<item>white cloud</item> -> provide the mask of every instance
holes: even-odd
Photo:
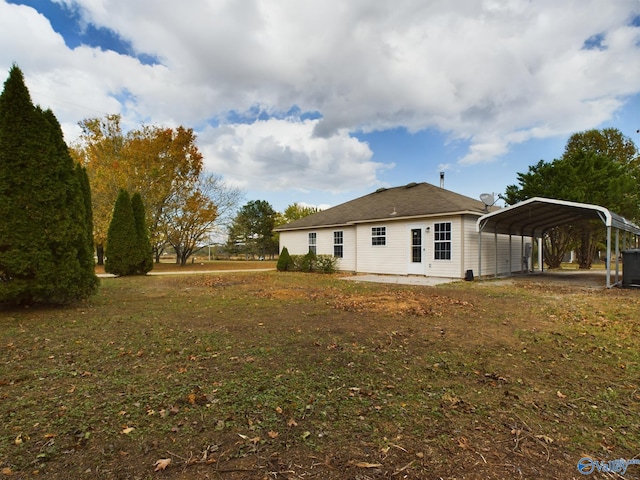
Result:
[[[237,186],[243,188],[251,185],[262,190],[296,190],[302,192],[313,190],[336,192],[352,190],[354,186],[373,186],[378,184],[377,175],[379,170],[394,167],[371,161],[372,153],[367,145],[348,135],[344,129],[327,138],[313,137],[313,130],[319,120],[277,119],[259,120],[252,124],[235,124],[207,128],[199,137],[208,168],[222,174]]]
[[[431,127],[471,145],[459,163],[463,165],[495,160],[515,144],[591,128],[612,117],[628,96],[640,92],[640,28],[629,25],[633,15],[640,15],[637,0],[565,0],[461,0],[454,2],[339,0],[193,0],[181,3],[170,0],[55,0],[79,11],[85,23],[111,29],[131,44],[134,53],[153,55],[161,64],[145,65],[132,57],[83,46],[70,51],[44,18],[29,8],[0,3],[0,66],[6,71],[14,60],[23,68],[35,100],[53,108],[70,137],[79,119],[121,111],[131,126],[142,121],[199,128],[212,119],[224,119],[229,111],[244,112],[259,104],[266,111],[286,112],[295,104],[303,111],[319,111],[323,119],[305,122],[272,120],[252,125],[229,125],[201,132],[200,139],[210,165],[245,182],[258,171],[266,188],[289,188],[295,178],[300,189],[315,188],[338,189],[357,179],[359,186],[375,184],[380,166],[371,163],[371,153],[346,133],[404,127],[412,132]],[[583,49],[585,40],[600,34],[602,49]],[[224,165],[223,158],[237,163]]]

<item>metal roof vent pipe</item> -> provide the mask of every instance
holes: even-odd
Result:
[[[442,171],[440,173],[440,188],[444,189],[444,181],[445,173],[446,172]]]

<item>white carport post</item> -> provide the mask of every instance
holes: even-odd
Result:
[[[510,277],[513,273],[512,260],[512,235],[510,231],[509,236],[509,257],[507,262],[508,266],[508,274]]]
[[[619,256],[620,252],[619,245],[619,229],[616,229],[615,242],[616,242],[615,255],[615,286],[619,285]]]
[[[495,266],[494,277],[497,278],[498,276],[498,241],[497,224],[494,231],[494,237],[495,257]]]
[[[606,288],[610,288],[611,286],[610,274],[611,274],[610,262],[611,254],[611,226],[607,225],[607,248],[606,271]]]
[[[544,271],[543,256],[543,249],[544,247],[543,238],[541,235],[541,237],[537,239],[538,243],[538,263],[539,271],[542,272]]]
[[[520,273],[524,275],[525,267],[525,261],[524,263],[525,255],[524,256],[525,248],[525,242],[524,237],[521,232],[521,238],[520,259],[520,267],[521,265]]]
[[[482,225],[479,229],[479,234],[478,232],[479,237],[478,242],[478,278],[481,279],[482,277],[482,231],[484,227]]]

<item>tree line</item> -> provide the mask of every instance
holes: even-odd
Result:
[[[109,226],[112,219],[113,208],[121,188],[132,194],[139,193],[144,203],[152,253],[158,263],[162,254],[169,247],[176,251],[176,262],[183,264],[205,240],[213,229],[226,224],[237,207],[242,195],[239,190],[229,186],[217,175],[205,172],[202,154],[198,150],[193,130],[182,127],[172,128],[153,126],[146,126],[123,133],[120,115],[113,114],[100,118],[85,119],[80,124],[82,132],[79,141],[70,147],[72,155],[78,163],[86,168],[91,185],[92,202],[94,211],[94,237],[98,265],[103,264]]]
[[[278,242],[272,231],[275,226],[313,212],[312,208],[293,205],[283,214],[278,213],[265,201],[252,201],[237,211],[243,192],[229,186],[217,175],[205,172],[202,155],[196,145],[196,137],[192,129],[146,126],[124,133],[120,115],[107,115],[102,118],[88,118],[79,123],[82,132],[78,141],[69,147],[65,142],[60,126],[53,113],[33,104],[20,69],[15,64],[10,71],[0,98],[0,304],[67,303],[94,294],[98,286],[94,263],[104,264],[106,271],[120,275],[144,274],[151,270],[166,249],[171,248],[176,254],[176,261],[183,265],[191,255],[209,241],[212,231],[226,231],[232,250],[250,255],[275,255],[278,249]]]
[[[507,187],[503,198],[509,206],[536,196],[603,206],[637,224],[640,219],[640,159],[637,148],[633,141],[614,128],[594,129],[573,134],[569,139],[560,158],[549,161],[541,160],[528,168],[527,172],[517,174],[518,183]],[[573,249],[576,253],[579,269],[591,268],[597,250],[603,248],[605,232],[600,221],[581,221],[553,228],[544,234],[544,261],[551,268],[559,268],[567,252]]]
[[[44,110],[33,104],[20,69],[13,64],[0,97],[0,304],[66,303],[86,297],[98,290],[98,280],[95,274],[95,257],[98,264],[105,264],[105,270],[119,275],[143,274],[151,270],[153,258],[158,262],[164,250],[170,247],[177,253],[177,262],[184,264],[214,228],[228,224],[241,198],[241,192],[227,185],[219,176],[205,172],[202,157],[196,145],[196,137],[192,129],[145,126],[124,134],[119,114],[80,121],[82,136],[71,148],[66,144],[59,124],[51,110]]]
[[[279,235],[272,230],[277,227],[312,214],[318,211],[317,207],[306,206],[298,203],[290,204],[283,213],[275,211],[267,201],[261,200],[255,200],[247,203],[237,213],[228,229],[227,236],[226,249],[229,254],[243,255],[247,258],[274,258],[279,252]]]

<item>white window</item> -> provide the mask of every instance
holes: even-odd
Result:
[[[451,260],[451,222],[434,223],[434,260]]]
[[[314,253],[315,255],[317,252],[317,246],[316,248],[317,242],[317,236],[316,232],[311,232],[308,237],[309,243],[309,251]]]
[[[372,245],[375,246],[386,245],[386,227],[372,227]]]
[[[343,258],[343,231],[334,231],[334,252],[333,256],[337,258]]]

